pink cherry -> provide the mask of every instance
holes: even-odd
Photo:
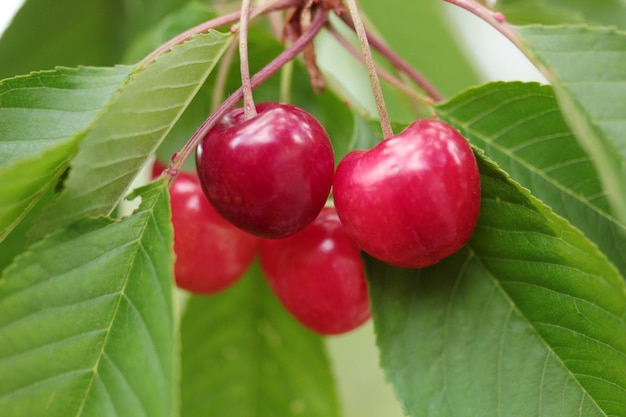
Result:
[[[260,254],[261,266],[272,289],[289,312],[306,327],[318,333],[326,335],[345,333],[358,327],[370,317],[369,301],[364,268],[359,249],[343,228],[334,208],[326,207],[312,223],[302,230],[284,239],[266,240],[262,241]]]
[[[355,151],[349,154],[340,162],[335,175],[333,194],[338,214],[347,231],[361,248],[375,258],[395,266],[416,268],[429,266],[456,252],[469,240],[477,221],[480,204],[480,181],[478,167],[472,150],[465,138],[455,129],[443,122],[432,119],[423,119],[413,123],[400,133],[383,141],[369,151]]]

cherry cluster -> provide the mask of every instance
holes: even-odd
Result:
[[[346,155],[335,169],[331,142],[323,126],[309,113],[292,105],[273,103],[257,104],[255,114],[246,116],[242,108],[233,109],[205,135],[196,152],[197,173],[181,173],[170,188],[176,254],[175,273],[177,286],[196,293],[210,294],[223,290],[239,278],[257,255],[268,283],[287,310],[306,327],[321,334],[340,334],[358,327],[371,317],[361,250],[382,261],[398,267],[421,268],[434,264],[457,251],[468,241],[477,221],[480,201],[480,184],[477,164],[469,144],[456,129],[438,120],[424,119],[416,121],[399,134],[387,138],[371,149],[354,151]],[[333,205],[327,205],[332,190]]]

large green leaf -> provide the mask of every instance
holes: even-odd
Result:
[[[566,23],[576,23],[585,22],[608,25],[614,25],[623,29],[626,29],[626,8],[621,0],[498,0],[496,6],[500,10],[505,13],[508,20],[516,24],[524,24],[541,23],[545,24]]]
[[[384,369],[407,413],[411,416],[548,416],[626,416],[626,288],[623,279],[601,253],[574,228],[509,179],[495,166],[480,158],[482,205],[478,225],[467,247],[435,266],[423,269],[397,269],[369,259],[368,266],[374,317]]]
[[[0,202],[0,242],[9,232],[38,200],[49,187],[55,183],[67,167],[75,153],[83,131],[114,96],[118,88],[128,77],[131,67],[89,68],[70,69],[60,68],[55,71],[40,72],[26,76],[0,81]]]
[[[106,218],[83,220],[47,237],[18,258],[6,271],[0,282],[0,407],[3,415],[14,417],[51,416],[131,416],[170,417],[178,415],[178,401],[175,386],[177,375],[175,329],[173,316],[171,228],[168,193],[163,180],[142,189],[138,194],[142,199],[141,207],[132,216],[116,222]]]
[[[519,28],[521,34],[530,49],[529,54],[553,85],[556,96],[565,118],[578,138],[582,146],[596,164],[600,178],[615,216],[626,226],[626,199],[624,195],[624,184],[626,180],[626,137],[623,133],[626,128],[626,33],[607,28],[569,27],[533,27]]]
[[[593,162],[581,148],[562,116],[550,87],[536,84],[512,83],[494,83],[467,91],[445,104],[437,107],[437,115],[461,130],[470,141],[482,149],[518,182],[530,190],[557,213],[570,221],[597,244],[622,273],[626,276],[626,228],[614,219]]]
[[[132,73],[130,80],[121,87],[115,99],[88,128],[78,153],[73,162],[64,190],[45,212],[36,228],[39,236],[85,215],[109,214],[116,207],[134,178],[179,118],[216,64],[232,36],[212,31],[207,34],[197,35],[184,44],[159,57],[154,63],[139,68]]]
[[[242,280],[222,294],[206,297],[192,297],[188,303],[182,322],[182,381],[181,392],[183,416],[187,417],[223,415],[226,409],[231,416],[268,417],[294,415],[316,417],[331,417],[339,415],[334,385],[321,337],[305,329],[290,316],[270,291],[263,280],[259,267],[255,265]]]

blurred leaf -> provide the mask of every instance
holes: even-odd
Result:
[[[177,35],[203,22],[215,17],[215,13],[204,4],[199,3],[195,1],[192,1],[167,15],[154,26],[138,36],[130,45],[125,52],[122,62],[133,63],[141,59],[155,49]]]
[[[186,4],[188,0],[57,0],[53,2],[46,0],[26,0],[24,4],[0,39],[0,79],[37,70],[50,69],[60,66],[72,67],[81,65],[100,66],[110,66],[120,63],[126,49],[133,39],[159,22],[163,17]]]
[[[626,228],[612,217],[610,208],[593,162],[581,148],[560,112],[551,87],[537,84],[511,83],[493,83],[468,91],[437,107],[437,114],[444,120],[459,129],[472,143],[481,148],[519,183],[527,188],[557,213],[570,221],[598,246],[626,277]]]
[[[601,182],[616,218],[626,225],[626,194],[624,186],[626,179],[626,137],[623,133],[626,129],[626,39],[626,33],[604,28],[580,27],[527,27],[518,29],[531,50],[530,55],[552,84],[564,117],[584,148],[596,165]]]
[[[294,415],[328,417],[339,416],[338,405],[331,373],[322,338],[305,329],[289,315],[263,282],[260,268],[256,264],[235,286],[218,295],[205,297],[194,296],[189,301],[181,323],[182,339],[182,416],[187,417],[224,415],[225,411],[231,416],[269,417]]]
[[[395,52],[407,60],[413,67],[419,69],[444,95],[450,95],[478,83],[478,78],[475,71],[462,50],[448,25],[448,21],[444,14],[444,5],[442,1],[436,0],[407,1],[403,0],[390,0],[386,1],[372,0],[361,0],[361,4],[365,13]]]
[[[181,115],[219,59],[232,36],[212,31],[207,34],[199,35],[158,58],[152,63],[134,70],[128,82],[121,86],[115,99],[88,128],[65,185],[65,189],[43,214],[35,230],[39,236],[86,215],[110,214],[120,201],[134,178]]]
[[[568,23],[579,23],[586,22],[607,25],[613,25],[623,29],[626,29],[626,8],[621,0],[498,0],[495,7],[504,13],[509,21],[516,24],[527,24],[540,23],[545,24]]]
[[[52,2],[45,0],[26,0],[0,39],[0,79],[37,70],[51,69],[60,66],[72,66],[87,65],[98,66],[113,65],[119,60],[123,46],[123,12],[120,1],[114,0],[59,0]]]
[[[47,237],[18,258],[6,271],[0,283],[0,407],[3,415],[14,417],[51,416],[132,416],[171,417],[177,415],[178,399],[174,388],[177,375],[172,296],[172,235],[167,188],[163,180],[152,184],[138,192],[143,201],[138,211],[131,216],[118,222],[103,218],[81,221]]]
[[[407,413],[411,416],[553,416],[626,416],[626,309],[626,290],[624,281],[602,254],[574,228],[509,179],[491,163],[479,157],[482,188],[482,206],[478,225],[467,247],[435,266],[419,270],[399,269],[367,259],[375,324],[384,369]]]
[[[120,85],[127,79],[131,67],[97,68],[59,69],[6,80],[0,82],[0,202],[0,242],[58,179],[67,167],[71,158],[75,155],[82,131],[89,125],[112,98]]]

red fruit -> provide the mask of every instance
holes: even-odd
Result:
[[[170,189],[172,220],[174,231],[174,250],[176,254],[175,269],[176,286],[200,294],[213,294],[230,286],[246,271],[256,255],[260,239],[235,227],[217,213],[204,196],[196,174],[181,172]]]
[[[162,163],[158,160],[155,160],[153,164],[152,171],[152,178],[156,178],[161,175],[161,174],[167,167]]]
[[[363,262],[358,248],[344,230],[334,208],[324,208],[316,219],[308,226],[301,231],[287,238],[275,240],[264,240],[261,244],[260,258],[262,268],[271,287],[286,309],[306,327],[318,333],[328,335],[345,333],[361,325],[370,317],[369,302]]]
[[[331,143],[324,129],[315,118],[308,113],[294,106],[275,103],[264,103],[257,106],[257,115],[245,121],[242,108],[237,108],[225,116],[205,137],[197,149],[196,162],[199,176],[206,196],[219,213],[235,225],[254,234],[269,238],[284,237],[300,230],[315,219],[327,200],[333,180],[334,158]]]
[[[459,250],[469,239],[476,224],[480,205],[480,181],[476,160],[468,143],[458,131],[441,121],[426,119],[414,122],[402,132],[383,141],[369,151],[356,151],[349,154],[340,162],[336,172],[333,194],[338,214],[347,231],[364,251],[376,258],[390,264],[402,267],[425,267],[435,263]]]

